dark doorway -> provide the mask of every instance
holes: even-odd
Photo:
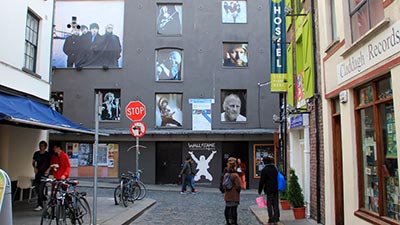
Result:
[[[178,175],[180,171],[181,167],[182,159],[182,144],[173,142],[160,142],[156,144],[156,184],[176,184],[179,182]]]
[[[242,162],[246,165],[247,169],[246,171],[247,189],[249,188],[249,161],[248,157],[249,153],[248,148],[248,142],[223,142],[222,145],[222,159],[221,166],[222,164],[221,172],[226,167],[227,159],[230,157],[240,158]]]

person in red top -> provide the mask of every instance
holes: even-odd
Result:
[[[50,163],[50,167],[53,172],[53,175],[55,179],[60,180],[64,180],[68,178],[69,178],[70,170],[70,163],[68,155],[62,150],[61,145],[57,143],[58,144],[54,144],[53,151],[54,149],[54,153],[52,156]]]

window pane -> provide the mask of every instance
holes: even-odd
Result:
[[[376,135],[374,125],[374,120],[373,107],[368,107],[370,108],[363,109],[359,111],[360,115],[360,120],[361,124],[360,128],[362,149],[362,160],[364,175],[363,183],[364,193],[364,208],[365,208],[374,212],[378,212],[378,199],[379,194],[378,189],[377,163],[376,140]]]
[[[330,9],[331,7],[331,35],[332,41],[336,39],[337,38],[337,34],[336,19],[335,1],[336,0],[331,0],[330,2],[331,4]]]
[[[371,28],[378,24],[378,23],[384,19],[384,12],[383,1],[381,0],[370,0],[370,8]]]
[[[370,28],[369,24],[369,20],[368,9],[367,4],[364,4],[358,11],[353,14],[351,18],[352,28],[352,35],[353,41],[357,40],[358,39],[367,32]]]
[[[378,83],[378,100],[387,98],[392,97],[392,90],[391,79],[389,78],[384,80],[383,80]]]
[[[334,102],[334,113],[340,113],[340,104],[339,99],[335,99]]]
[[[362,105],[372,103],[373,99],[372,88],[372,86],[369,86],[360,90],[358,95],[359,97],[359,105]]]
[[[385,215],[391,218],[398,220],[400,219],[399,194],[399,188],[398,165],[398,156],[396,144],[396,136],[395,123],[393,102],[382,104],[379,107],[381,124],[383,125],[382,129],[383,139],[384,161],[383,172],[385,180],[386,195],[385,202]]]

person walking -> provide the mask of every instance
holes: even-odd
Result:
[[[268,225],[276,225],[279,221],[280,216],[279,205],[279,196],[278,185],[277,174],[278,176],[277,168],[275,167],[273,158],[269,156],[262,158],[265,165],[261,173],[258,190],[258,194],[262,195],[261,194],[263,190],[267,197],[268,220]]]
[[[193,187],[194,193],[197,193],[198,191],[199,190],[195,189],[195,179],[194,179],[196,175],[197,171],[196,166],[195,167],[194,162],[192,158],[191,158],[189,162],[191,170],[190,178],[191,182],[191,187]]]
[[[188,183],[191,187],[191,189],[192,193],[196,193],[195,190],[194,186],[192,185],[191,178],[191,168],[190,163],[191,157],[189,156],[187,156],[182,168],[179,174],[179,177],[182,178],[182,183],[181,194],[186,194],[186,190]]]
[[[230,177],[232,184],[232,188],[230,189],[225,189],[224,195],[225,207],[224,213],[227,225],[237,225],[237,210],[238,206],[240,203],[240,199],[241,183],[239,175],[237,173],[237,162],[236,158],[232,157],[231,156],[228,160],[227,165],[226,172],[224,175],[224,181],[226,176],[230,175]]]
[[[33,156],[32,167],[33,165],[35,176],[34,183],[35,189],[37,193],[38,198],[37,201],[37,207],[33,210],[37,211],[41,211],[43,207],[43,202],[45,198],[44,193],[43,195],[44,184],[41,180],[42,177],[47,177],[48,175],[48,170],[50,166],[50,157],[51,157],[48,151],[46,151],[48,145],[46,141],[40,141],[39,146],[39,150],[34,153]]]

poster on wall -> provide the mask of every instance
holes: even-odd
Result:
[[[73,143],[67,142],[66,145],[66,152],[70,159],[70,163],[71,167],[78,167],[79,163],[78,143]]]
[[[253,154],[254,156],[254,178],[259,178],[261,174],[261,170],[264,168],[263,157],[269,156],[274,158],[275,160],[275,156],[274,145],[272,144],[256,144],[253,146],[254,150]]]
[[[182,127],[182,94],[172,93],[157,93],[155,97],[156,103],[156,108],[155,106],[156,111],[155,116],[156,114],[156,127],[165,128]]]
[[[79,166],[92,166],[93,164],[93,152],[92,145],[87,143],[79,143],[79,157],[78,155],[79,162]]]
[[[97,165],[100,166],[108,166],[108,149],[107,144],[98,144],[97,161]]]
[[[224,67],[248,67],[248,44],[246,43],[231,43],[225,42],[227,43],[223,43],[223,58],[222,62]]]
[[[246,114],[246,90],[221,90],[221,122],[245,122],[247,121]]]
[[[99,119],[102,122],[116,122],[120,121],[121,117],[121,103],[120,99],[121,97],[121,93],[120,89],[97,89],[96,88],[95,93],[99,94],[99,105],[101,106],[100,110]]]
[[[160,49],[156,51],[155,77],[155,81],[182,81],[183,54],[182,50],[178,49]]]
[[[189,99],[189,103],[192,104],[192,130],[211,130],[212,121],[211,112],[211,104],[214,103],[214,99]]]
[[[108,153],[107,165],[109,168],[113,168],[114,166],[115,159],[114,157],[117,153],[118,155],[118,146],[119,148],[118,144],[109,144],[107,145]]]
[[[222,1],[222,23],[235,23],[239,24],[242,23],[247,23],[247,2],[245,1],[236,1],[231,0],[227,1]]]
[[[157,27],[157,34],[162,35],[181,35],[182,33],[182,5],[180,4],[172,4],[168,3],[170,4],[158,4]]]
[[[122,63],[124,16],[124,1],[101,1],[101,5],[96,1],[90,1],[58,0],[55,4],[55,18],[54,22],[52,64],[55,68],[82,68],[87,67],[94,68],[98,67],[103,68],[117,68],[122,67]]]

